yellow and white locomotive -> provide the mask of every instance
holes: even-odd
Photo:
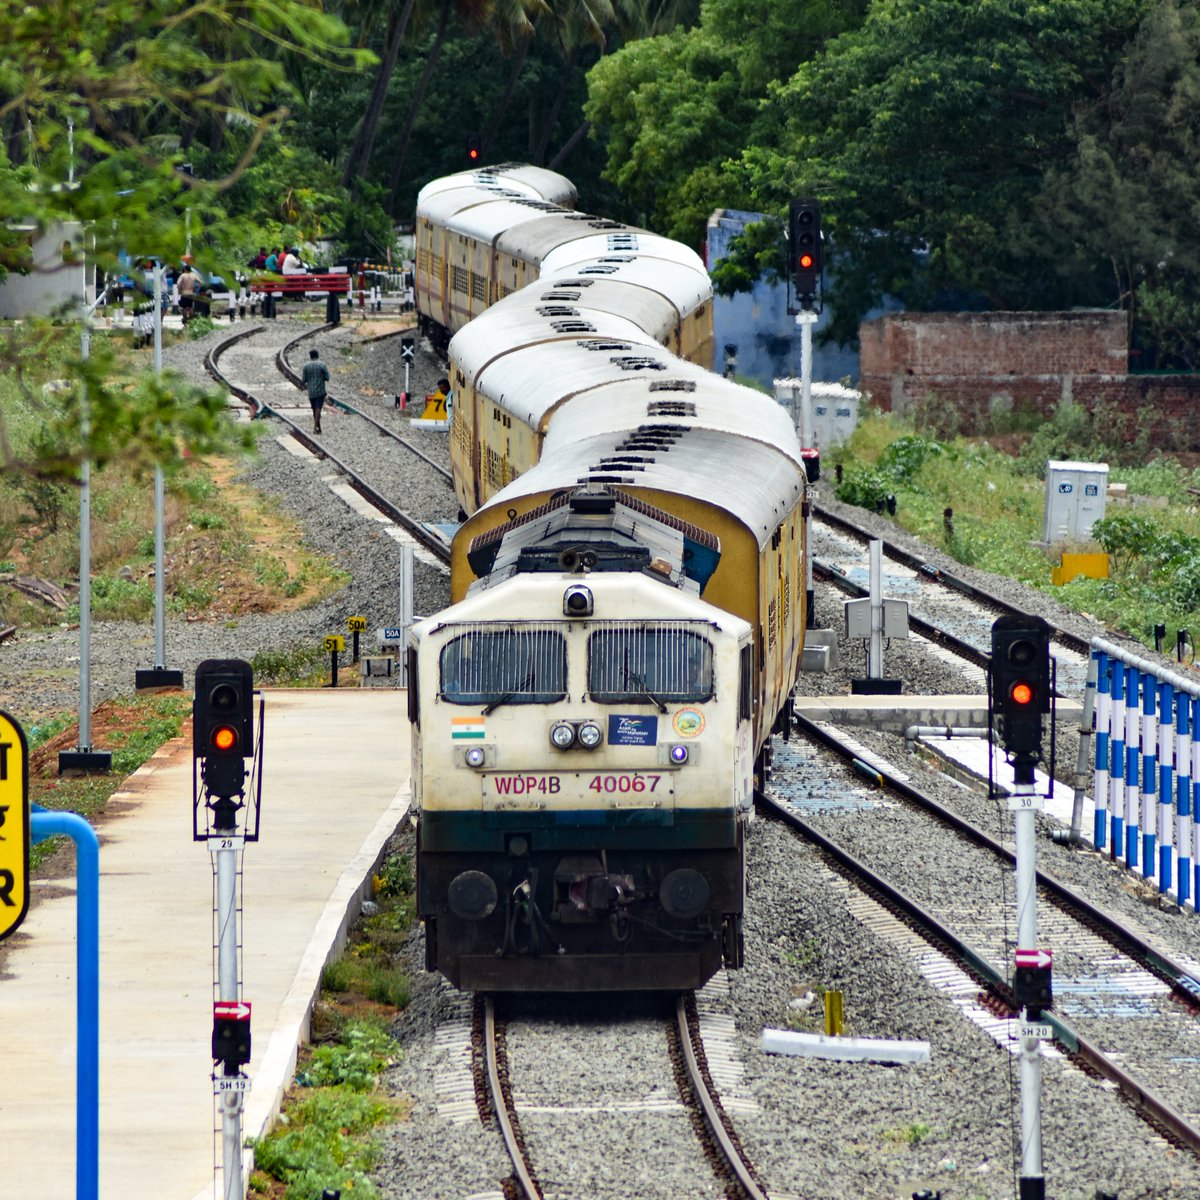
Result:
[[[679,349],[700,359],[711,344],[711,293],[701,263],[685,247],[611,222],[587,259],[576,231],[594,218],[566,225],[561,248],[549,245],[545,214],[498,229],[512,209],[501,167],[472,196],[470,178],[432,184],[418,203],[428,245],[463,246],[491,303],[454,336],[449,351],[456,397],[452,439],[456,486],[468,518],[454,539],[451,607],[414,627],[409,648],[418,837],[418,906],[427,931],[427,963],[462,988],[486,990],[676,989],[700,986],[722,964],[740,966],[745,871],[744,837],[764,748],[796,679],[804,634],[804,468],[793,426],[775,402],[676,356]],[[502,278],[515,251],[527,267],[552,264],[513,294]],[[424,317],[442,323],[449,278],[417,296]]]

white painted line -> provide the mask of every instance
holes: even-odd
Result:
[[[409,545],[413,547],[415,557],[427,565],[431,566],[443,574],[449,574],[449,567],[440,561],[405,530],[398,526],[390,524],[385,526],[383,531],[390,536],[401,545]]]
[[[390,523],[390,519],[376,508],[364,497],[351,486],[345,483],[338,483],[331,486],[330,490],[354,511],[360,515],[383,524]]]
[[[283,449],[296,458],[313,462],[319,461],[317,457],[306,447],[289,435],[279,435],[275,440]]]

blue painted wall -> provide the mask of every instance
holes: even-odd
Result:
[[[787,315],[787,287],[782,281],[774,286],[760,279],[749,293],[741,293],[733,297],[714,297],[714,361],[711,368],[719,373],[725,370],[725,346],[736,346],[736,375],[756,380],[770,391],[775,378],[798,378],[800,374],[800,333],[793,316]],[[762,214],[723,208],[712,215],[707,228],[707,263],[710,269],[726,254],[731,240],[747,225],[762,219]],[[819,345],[814,336],[813,381],[839,382],[846,377],[856,386],[859,373],[858,351],[833,345]],[[829,313],[820,316],[814,332],[819,333],[828,322]],[[832,284],[827,266],[825,286]]]

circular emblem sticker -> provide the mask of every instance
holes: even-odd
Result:
[[[672,724],[675,732],[679,737],[691,738],[700,734],[704,729],[706,722],[704,714],[698,709],[689,707],[680,710],[674,714]]]

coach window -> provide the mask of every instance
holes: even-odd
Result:
[[[657,703],[707,701],[714,695],[712,643],[698,633],[679,627],[652,626],[600,630],[590,636],[588,650],[588,691],[592,699],[605,703],[650,700]]]
[[[470,630],[445,645],[440,654],[440,694],[448,703],[466,705],[495,705],[549,703],[562,699],[566,693],[566,642],[561,632],[543,629]]]

